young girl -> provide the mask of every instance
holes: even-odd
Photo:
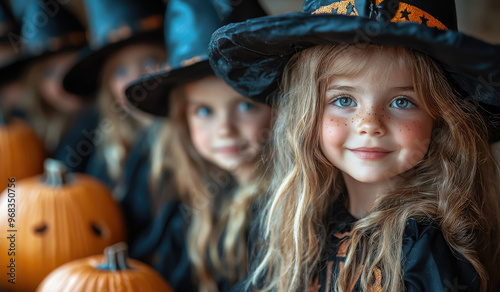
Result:
[[[152,122],[151,117],[126,106],[124,91],[127,84],[144,74],[155,71],[165,58],[165,53],[162,44],[162,28],[164,7],[161,1],[152,0],[148,1],[139,1],[135,0],[121,1],[110,0],[100,1],[88,0],[84,1],[90,32],[90,47],[84,51],[65,77],[63,82],[66,89],[71,92],[86,96],[93,96],[97,98],[97,103],[100,119],[98,128],[94,131],[89,131],[88,136],[93,137],[93,144],[90,148],[91,156],[86,172],[104,181],[109,187],[114,188],[122,175],[125,163],[137,133],[145,126]]]
[[[225,27],[213,35],[211,56],[215,70],[240,92],[262,100],[280,84],[280,91],[276,97],[277,117],[272,138],[273,183],[261,223],[267,244],[246,288],[264,291],[476,291],[497,290],[499,209],[498,168],[494,162],[488,140],[498,136],[499,128],[492,123],[489,111],[500,105],[499,87],[491,91],[480,87],[481,76],[497,80],[500,74],[497,48],[456,32],[453,1],[423,1],[401,2],[395,7],[386,2],[318,1],[306,1],[302,13],[254,20]],[[473,49],[487,53],[479,59],[470,53]],[[448,40],[462,37],[463,42],[453,43]]]
[[[130,256],[149,262],[164,275],[175,291],[226,291],[237,281],[242,279],[247,272],[248,228],[255,199],[263,190],[258,188],[258,180],[254,168],[260,157],[262,144],[267,141],[270,122],[270,109],[267,105],[255,103],[236,92],[223,81],[214,75],[208,63],[208,43],[212,32],[222,25],[222,20],[236,21],[265,14],[256,1],[243,1],[232,7],[231,2],[215,1],[171,0],[168,5],[165,24],[166,46],[169,53],[166,70],[138,81],[126,90],[129,101],[144,111],[169,118],[155,144],[151,161],[151,197],[145,198],[143,194],[144,188],[128,192],[122,202],[128,221],[142,223],[141,233],[132,231]],[[137,208],[138,204],[143,204],[147,198],[150,202],[149,209],[155,218],[150,221],[144,220],[143,208]]]
[[[17,100],[12,108],[18,108],[25,112],[27,119],[45,143],[48,151],[52,155],[56,155],[55,150],[60,141],[70,132],[76,115],[82,110],[85,104],[80,98],[64,91],[62,87],[62,78],[74,60],[77,50],[86,44],[84,28],[76,18],[61,5],[43,2],[37,3],[27,3],[24,13],[21,35],[16,35],[13,31],[10,35],[10,45],[21,57],[2,70],[8,72],[14,76],[16,69],[22,68],[21,87],[19,95],[12,98]],[[38,17],[46,16],[46,24],[34,27]],[[57,13],[49,17],[50,9],[57,9]],[[32,33],[36,27],[37,33]]]

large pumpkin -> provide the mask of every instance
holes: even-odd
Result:
[[[127,248],[124,242],[105,248],[104,256],[98,255],[82,259],[76,260],[61,266],[48,275],[38,287],[37,292],[60,292],[64,291],[79,292],[92,292],[96,291],[119,292],[171,292],[172,290],[162,277],[155,271],[147,265],[138,261],[127,258]]]
[[[122,213],[107,187],[96,179],[84,174],[66,174],[64,165],[56,160],[47,159],[45,163],[45,175],[25,179],[12,185],[0,195],[0,262],[3,267],[0,274],[0,292],[4,289],[15,291],[34,291],[44,277],[57,267],[69,261],[80,258],[101,253],[104,248],[125,239],[124,223]],[[11,265],[7,271],[5,267]],[[15,281],[15,285],[8,281]],[[12,226],[8,225],[10,219]],[[11,250],[10,254],[6,251]]]
[[[5,123],[0,112],[0,191],[2,191],[7,187],[8,179],[13,177],[17,180],[42,173],[43,169],[43,162],[46,156],[44,145],[33,130],[26,123],[19,119],[12,119],[9,124]]]

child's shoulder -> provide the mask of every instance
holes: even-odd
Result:
[[[479,287],[480,279],[474,267],[459,253],[452,248],[445,239],[442,231],[437,222],[424,222],[411,218],[407,221],[403,236],[404,280],[408,291],[443,291],[443,289],[454,291],[458,290],[475,291],[479,291]]]

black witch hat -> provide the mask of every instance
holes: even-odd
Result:
[[[23,17],[25,16],[25,12],[26,8],[30,2],[35,2],[32,0],[11,0],[9,1],[11,9],[11,10],[15,20],[19,23],[21,22]]]
[[[163,39],[162,28],[164,11],[164,3],[160,0],[84,0],[89,27],[90,45],[82,51],[74,65],[69,71],[64,78],[63,83],[64,88],[68,91],[83,96],[87,96],[95,93],[98,87],[99,73],[106,59],[112,54],[123,47],[136,42],[148,41],[162,43]]]
[[[4,1],[0,1],[0,45],[5,46],[12,45],[9,39],[9,35],[13,35],[15,36],[19,35],[19,27],[13,16]],[[16,53],[16,57],[12,58],[13,59],[8,59],[4,56],[0,56],[0,70],[5,67],[15,62],[20,57]],[[12,47],[12,51],[16,48]],[[0,81],[3,82],[3,77]]]
[[[0,1],[0,43],[9,43],[9,41],[8,37],[9,33],[18,33],[19,29],[16,21],[15,21],[13,16],[4,1]]]
[[[492,45],[461,33],[457,31],[457,20],[454,0],[327,0],[305,0],[302,12],[254,19],[241,23],[228,25],[220,29],[213,34],[210,46],[210,60],[216,74],[223,79],[237,91],[258,101],[265,101],[267,97],[276,92],[286,63],[296,53],[307,48],[320,44],[351,43],[366,43],[382,45],[398,45],[410,47],[429,55],[441,63],[451,83],[460,91],[461,95],[476,102],[490,123],[493,139],[500,140],[500,126],[495,124],[495,114],[500,113],[500,46]]]
[[[0,69],[0,79],[14,78],[25,66],[36,59],[49,56],[56,53],[68,50],[76,50],[82,48],[86,43],[85,29],[77,19],[60,4],[57,1],[46,0],[42,1],[32,1],[27,4],[24,10],[20,34],[14,29],[6,33],[5,38],[18,54],[16,58],[11,61]]]
[[[226,23],[242,21],[252,17],[265,16],[265,12],[256,0],[243,0],[238,2],[227,0],[170,0],[168,4],[164,27],[166,48],[168,53],[168,59],[166,64],[160,72],[141,78],[128,87],[126,91],[127,98],[131,104],[144,111],[159,116],[167,116],[168,97],[171,90],[181,84],[197,80],[209,75],[214,74],[208,60],[208,46],[211,35],[214,31]]]

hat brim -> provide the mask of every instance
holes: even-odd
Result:
[[[201,79],[207,76],[214,74],[207,59],[191,65],[170,70],[166,70],[153,74],[147,75],[129,85],[126,90],[126,94],[129,104],[145,112],[156,116],[167,117],[168,113],[169,96],[171,91],[178,86]]]
[[[314,15],[302,13],[291,13],[285,15],[257,18],[240,23],[230,24],[221,28],[214,33],[210,45],[210,61],[216,74],[243,95],[262,102],[271,94],[277,91],[279,82],[285,65],[294,54],[304,49],[321,44],[350,43],[367,43],[381,45],[399,45],[412,48],[429,55],[443,64],[445,69],[456,85],[465,91],[468,96],[486,105],[500,106],[500,46],[493,45],[452,30],[441,30],[420,24],[408,22],[402,23],[384,22],[361,17],[325,14]]]
[[[77,59],[69,71],[68,71],[63,80],[63,86],[65,90],[84,98],[90,98],[96,93],[100,84],[100,72],[107,58],[120,49],[128,45],[141,42],[158,42],[159,44],[163,44],[163,34],[161,29],[157,29],[150,31],[141,33],[105,46],[97,50],[93,50],[88,46],[81,50]]]
[[[0,68],[0,85],[3,85],[20,78],[26,67],[32,60],[36,59],[35,57],[31,57],[26,55],[22,55],[17,58],[13,59],[8,62],[3,64]]]
[[[21,54],[18,57],[11,60],[7,63],[4,63],[0,68],[0,84],[5,84],[16,79],[20,78],[25,71],[32,63],[42,59],[50,57],[57,54],[66,52],[71,51],[76,51],[82,47],[66,47],[56,51],[46,51],[39,55],[35,55]]]

